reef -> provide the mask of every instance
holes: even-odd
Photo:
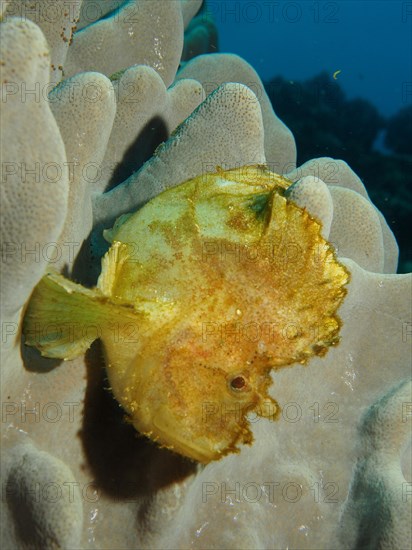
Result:
[[[2,405],[2,548],[325,548],[410,548],[411,482],[411,275],[397,274],[398,248],[394,235],[360,179],[346,162],[328,157],[313,158],[298,166],[294,136],[275,111],[257,73],[245,61],[231,54],[208,53],[216,48],[216,33],[199,0],[106,2],[98,10],[94,1],[55,2],[52,18],[49,2],[4,2],[1,25],[2,139],[1,227]],[[21,343],[21,320],[33,289],[50,266],[84,284],[95,282],[104,248],[99,238],[102,228],[110,228],[117,216],[136,209],[164,190],[208,172],[262,163],[293,181],[290,198],[322,222],[323,236],[334,245],[339,261],[351,272],[348,293],[338,313],[342,319],[341,342],[325,356],[272,373],[273,389],[282,411],[278,420],[250,418],[255,444],[204,467],[138,437],[109,391],[98,342],[81,358],[64,362],[44,358]],[[202,422],[207,422],[210,403],[206,394]]]
[[[407,155],[412,156],[412,106],[407,106],[388,119],[386,126],[385,145],[394,152],[400,155]]]

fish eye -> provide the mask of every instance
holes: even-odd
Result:
[[[232,390],[239,391],[243,390],[247,386],[247,382],[244,376],[242,375],[237,375],[233,378],[232,378],[229,385]]]

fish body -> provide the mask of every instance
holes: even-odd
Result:
[[[97,336],[102,341],[108,378],[114,395],[126,412],[136,429],[160,444],[194,460],[206,463],[239,450],[239,444],[250,444],[253,439],[247,416],[251,412],[271,419],[277,416],[280,408],[268,392],[272,381],[270,371],[298,362],[305,363],[311,356],[322,355],[339,340],[340,321],[336,312],[345,295],[349,274],[337,260],[331,246],[321,235],[321,224],[286,197],[285,193],[291,182],[261,166],[248,167],[202,175],[163,192],[135,213],[119,218],[112,229],[104,234],[112,245],[102,261],[102,271],[95,289],[87,289],[53,272],[46,274],[34,291],[26,313],[24,327],[27,344],[37,346],[43,355],[70,359],[85,352]],[[51,331],[35,330],[36,327],[55,327]]]

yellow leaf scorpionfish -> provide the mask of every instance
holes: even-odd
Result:
[[[84,353],[96,337],[96,332],[86,330],[89,325],[99,326],[108,379],[114,395],[137,430],[163,446],[201,463],[207,463],[239,450],[239,444],[250,444],[253,440],[248,418],[250,413],[269,418],[277,417],[280,408],[268,392],[272,382],[271,371],[296,362],[304,363],[313,355],[324,355],[328,348],[339,341],[340,320],[336,313],[345,296],[349,273],[337,260],[332,246],[321,236],[321,224],[289,199],[287,191],[292,182],[262,166],[245,167],[202,175],[163,192],[135,213],[121,216],[112,229],[103,234],[112,244],[102,261],[102,270],[95,288],[89,289],[73,282],[54,271],[48,271],[34,290],[25,315],[24,330],[27,344],[38,348],[44,356],[69,360]],[[56,327],[54,332],[37,330],[39,326]]]

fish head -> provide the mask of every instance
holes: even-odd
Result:
[[[222,341],[217,344],[215,338],[207,338],[201,323],[195,314],[167,330],[154,334],[131,366],[135,376],[127,376],[129,382],[134,378],[129,400],[135,404],[134,408],[128,407],[120,395],[120,400],[128,410],[135,428],[163,446],[199,462],[204,463],[219,459],[229,453],[238,452],[240,444],[251,444],[253,440],[248,418],[250,414],[271,418],[275,418],[279,409],[276,403],[267,393],[272,380],[270,374],[271,366],[268,358],[258,353],[254,342]]]

